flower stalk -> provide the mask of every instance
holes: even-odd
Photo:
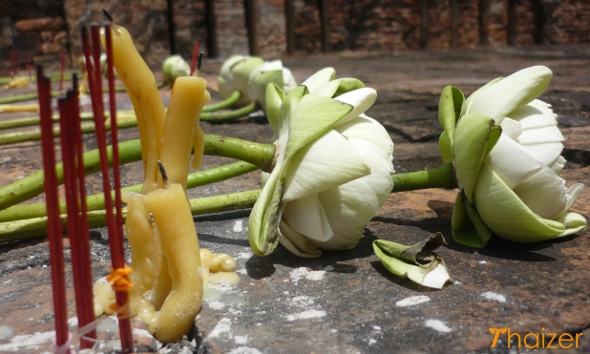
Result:
[[[433,188],[455,189],[457,186],[454,176],[453,167],[451,163],[447,163],[435,168],[402,174],[395,174],[391,176],[394,183],[393,192],[399,192]]]

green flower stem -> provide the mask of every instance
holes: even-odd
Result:
[[[40,139],[41,135],[39,128],[34,130],[22,131],[0,134],[0,145],[6,145],[28,141],[35,141]],[[117,118],[117,128],[122,129],[137,126],[137,122],[134,115],[125,119]],[[95,131],[94,123],[87,122],[89,123],[81,123],[81,129],[82,133],[90,133]],[[60,129],[55,126],[53,130],[56,137],[60,135]],[[110,122],[106,122],[104,126],[108,129],[110,126]]]
[[[211,112],[216,111],[227,108],[235,104],[242,96],[240,92],[238,91],[234,91],[228,98],[220,102],[212,104],[206,105],[203,107],[202,112]]]
[[[266,172],[271,171],[274,166],[275,151],[276,149],[275,145],[271,144],[258,143],[230,137],[209,134],[205,134],[205,146],[204,151],[206,155],[220,156],[233,158],[247,162]]]
[[[38,126],[40,122],[39,116],[30,116],[32,117],[27,117],[12,119],[10,120],[0,121],[0,130],[24,127],[29,126]],[[89,120],[93,120],[94,116],[92,112],[84,112],[80,114],[82,121]],[[121,110],[117,111],[118,115],[125,115],[129,116],[131,115],[135,116],[134,110]],[[55,122],[59,121],[59,114],[54,114],[51,119]],[[104,112],[105,119],[111,116],[109,112]]]
[[[7,104],[26,101],[32,100],[36,100],[39,94],[35,93],[27,93],[29,94],[24,94],[16,95],[5,97],[0,97],[0,104]],[[57,92],[51,92],[51,97],[56,97],[60,94]]]
[[[258,105],[256,103],[252,103],[246,106],[235,110],[224,112],[207,113],[207,112],[202,113],[200,120],[207,122],[217,122],[217,123],[231,120],[236,119],[240,117],[245,116],[259,109]]]
[[[257,170],[257,166],[244,162],[240,161],[231,164],[207,170],[195,172],[188,175],[187,188],[193,188],[212,183],[218,182]],[[14,205],[4,210],[0,211],[0,222],[3,222],[40,217],[46,216],[46,203],[35,203],[33,204],[22,204]],[[104,209],[104,193],[87,196],[87,211],[94,211]],[[139,184],[120,189],[124,193],[141,193],[142,184]],[[59,206],[61,213],[66,213],[66,206],[65,201],[61,200]],[[114,199],[114,191],[112,195]]]
[[[454,176],[452,164],[448,163],[435,168],[431,169],[403,174],[395,174],[391,176],[394,183],[393,192],[411,191],[416,190],[432,188],[440,188],[451,189],[458,188]]]
[[[255,165],[258,169],[267,170],[271,166],[274,158],[275,150],[275,145],[257,143],[235,138],[206,134],[204,153],[208,155],[230,157]],[[0,210],[2,210],[38,195],[43,192],[44,175],[43,171],[39,171],[27,177],[0,188]],[[121,165],[141,160],[141,150],[140,141],[136,139],[119,144]],[[86,174],[97,173],[100,169],[98,149],[84,153],[84,162]],[[63,183],[63,165],[59,162],[56,166],[58,183]],[[111,161],[111,148],[109,145],[108,150],[109,161]]]
[[[193,199],[189,200],[192,214],[196,215],[251,208],[259,197],[261,189],[251,191],[241,192],[225,195]],[[47,217],[39,217],[37,218],[25,219],[0,223],[0,243],[27,239],[44,236],[46,235],[46,229]],[[104,209],[99,211],[93,211],[88,213],[89,228],[105,227],[106,223],[106,213]],[[62,214],[61,217],[64,230],[67,228],[67,216]],[[123,208],[123,217],[126,217],[127,208]]]

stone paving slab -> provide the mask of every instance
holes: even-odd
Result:
[[[280,246],[270,257],[260,258],[252,255],[247,242],[247,211],[195,218],[202,247],[236,256],[241,281],[236,287],[208,289],[192,338],[168,349],[172,352],[227,353],[501,353],[532,351],[513,341],[509,347],[505,336],[494,349],[490,348],[493,336],[488,329],[506,327],[517,333],[580,333],[578,348],[534,350],[543,353],[590,353],[590,277],[588,272],[590,237],[588,230],[564,239],[527,245],[515,244],[495,238],[485,250],[470,249],[454,243],[450,236],[450,217],[456,191],[433,189],[392,194],[378,215],[366,228],[364,237],[355,249],[343,252],[326,252],[321,258],[310,260],[296,258]],[[361,54],[353,53],[285,58],[284,62],[292,69],[299,82],[320,68],[330,65],[336,68],[338,77],[355,76],[378,91],[378,100],[369,112],[385,126],[395,143],[394,164],[397,172],[415,171],[441,164],[436,141],[440,132],[436,115],[438,97],[444,85],[455,85],[468,94],[492,79],[531,65],[542,64],[554,69],[554,80],[542,98],[552,104],[566,140],[564,154],[569,159],[563,174],[569,185],[575,182],[590,183],[590,145],[588,141],[590,122],[590,49],[586,46],[561,46],[458,51]],[[4,246],[0,251],[0,352],[40,353],[51,350],[52,320],[47,245],[43,239]],[[450,244],[437,252],[445,259],[454,282],[441,290],[429,290],[389,274],[372,253],[371,241],[380,238],[411,244],[439,230]],[[0,148],[0,184],[5,184],[40,168],[39,143],[23,143]],[[260,120],[241,119],[231,123],[202,125],[205,132],[229,135],[264,142],[271,136],[270,128]],[[191,197],[206,196],[258,188],[259,173],[255,172],[237,179],[189,191]],[[93,270],[95,278],[105,275],[109,268],[104,230],[92,231]],[[585,188],[571,210],[590,218],[590,191]],[[123,183],[127,185],[141,181],[141,167],[136,163],[125,166]],[[142,350],[157,350],[140,323],[134,322],[136,339],[143,344]],[[101,318],[101,333],[105,340],[116,338],[111,318]],[[213,86],[220,62],[205,62],[204,73]],[[229,159],[206,156],[203,163],[207,168],[227,163]],[[136,129],[121,130],[121,140],[137,138]],[[87,150],[96,147],[93,139],[89,134],[84,140]],[[98,178],[89,180],[90,185],[99,191]],[[124,95],[119,95],[121,108],[129,104]],[[162,90],[163,97],[169,97],[169,90]],[[73,304],[71,284],[69,302]]]

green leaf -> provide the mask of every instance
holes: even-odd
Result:
[[[441,245],[447,245],[441,233],[437,233],[411,246],[403,245],[395,242],[377,239],[373,243],[373,248],[376,255],[387,270],[400,277],[409,279],[420,285],[441,289],[447,281],[451,280],[449,276],[443,259],[433,251]]]
[[[452,235],[455,242],[465,246],[479,248],[484,248],[492,237],[492,232],[483,221],[473,206],[469,204],[462,192],[457,194],[454,206],[451,223],[452,231]]]
[[[460,116],[465,98],[462,92],[457,88],[452,86],[448,86],[443,89],[439,102],[438,111],[438,118],[441,125],[445,132],[452,147],[456,123]]]
[[[473,204],[473,191],[478,178],[479,170],[486,155],[489,137],[495,122],[491,118],[479,115],[463,115],[457,125],[453,147],[454,165],[456,172],[458,182],[464,191],[469,202]]]
[[[270,175],[262,190],[260,195],[253,208],[248,221],[248,236],[251,249],[257,256],[265,256],[271,253],[276,247],[279,241],[279,235],[278,230],[280,219],[280,215],[279,211],[283,186],[283,182],[281,178],[283,171],[283,166],[278,164]]]

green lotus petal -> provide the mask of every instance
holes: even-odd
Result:
[[[535,242],[555,238],[566,231],[566,226],[559,221],[544,219],[532,212],[520,199],[495,173],[484,161],[479,172],[479,178],[474,192],[475,206],[482,219],[491,230],[497,235],[508,240],[519,242]]]
[[[439,102],[438,111],[438,116],[439,122],[446,133],[451,146],[453,141],[456,123],[461,113],[465,98],[462,92],[457,88],[452,86],[448,86],[443,89]]]
[[[340,102],[331,98],[311,94],[303,97],[292,112],[290,117],[289,126],[289,137],[284,158],[286,160],[306,145],[319,137],[325,133],[335,124],[345,117],[353,110],[352,106],[348,104]],[[294,91],[285,98],[284,105]]]
[[[235,64],[232,68],[232,72],[235,77],[243,77],[249,80],[250,75],[258,66],[263,64],[264,60],[259,57],[252,56],[246,58],[246,59]]]
[[[279,129],[279,123],[280,111],[282,103],[285,97],[283,90],[278,86],[274,84],[269,84],[266,90],[265,96],[266,108],[265,106],[266,115],[270,125],[273,130],[275,137],[274,135],[273,141],[276,140]]]
[[[473,204],[473,190],[477,180],[480,167],[485,157],[487,150],[487,146],[490,134],[494,126],[494,121],[488,117],[480,115],[466,115],[461,117],[457,124],[454,143],[452,146],[454,160],[453,160],[458,182],[461,187],[464,191],[469,202]]]
[[[280,87],[283,87],[283,80],[282,69],[277,71],[271,71],[260,74],[254,81],[249,83],[249,92],[253,100],[260,103],[264,108],[266,104],[266,98],[265,100],[267,86],[270,84],[274,84]]]
[[[557,221],[562,223],[566,228],[566,230],[557,236],[560,237],[571,235],[577,233],[583,229],[587,226],[587,220],[582,215],[575,213],[565,213],[555,219]]]
[[[445,130],[440,136],[438,141],[439,149],[441,156],[443,159],[445,163],[452,163],[453,159],[453,155],[452,150],[451,143]]]
[[[288,136],[290,122],[293,112],[301,100],[308,92],[306,86],[299,86],[287,94],[284,98],[281,105],[279,115],[279,136]]]
[[[276,247],[279,241],[278,229],[280,220],[280,215],[279,210],[283,186],[283,182],[281,178],[283,171],[282,165],[277,165],[269,177],[261,192],[261,193],[253,208],[248,221],[248,236],[251,249],[257,256],[264,256],[270,254]]]
[[[365,87],[364,83],[359,80],[355,78],[340,78],[342,79],[338,79],[340,83],[337,90],[333,95],[332,97],[336,97],[348,92]]]
[[[373,248],[376,255],[387,270],[400,277],[409,279],[420,285],[441,289],[447,281],[451,280],[443,260],[440,256],[433,252],[438,247],[446,243],[441,233],[437,233],[411,246],[406,246],[395,242],[376,239],[373,243]]]
[[[484,248],[492,237],[492,232],[483,221],[473,206],[469,204],[462,192],[457,194],[454,206],[451,223],[453,240],[458,243],[469,247]]]

